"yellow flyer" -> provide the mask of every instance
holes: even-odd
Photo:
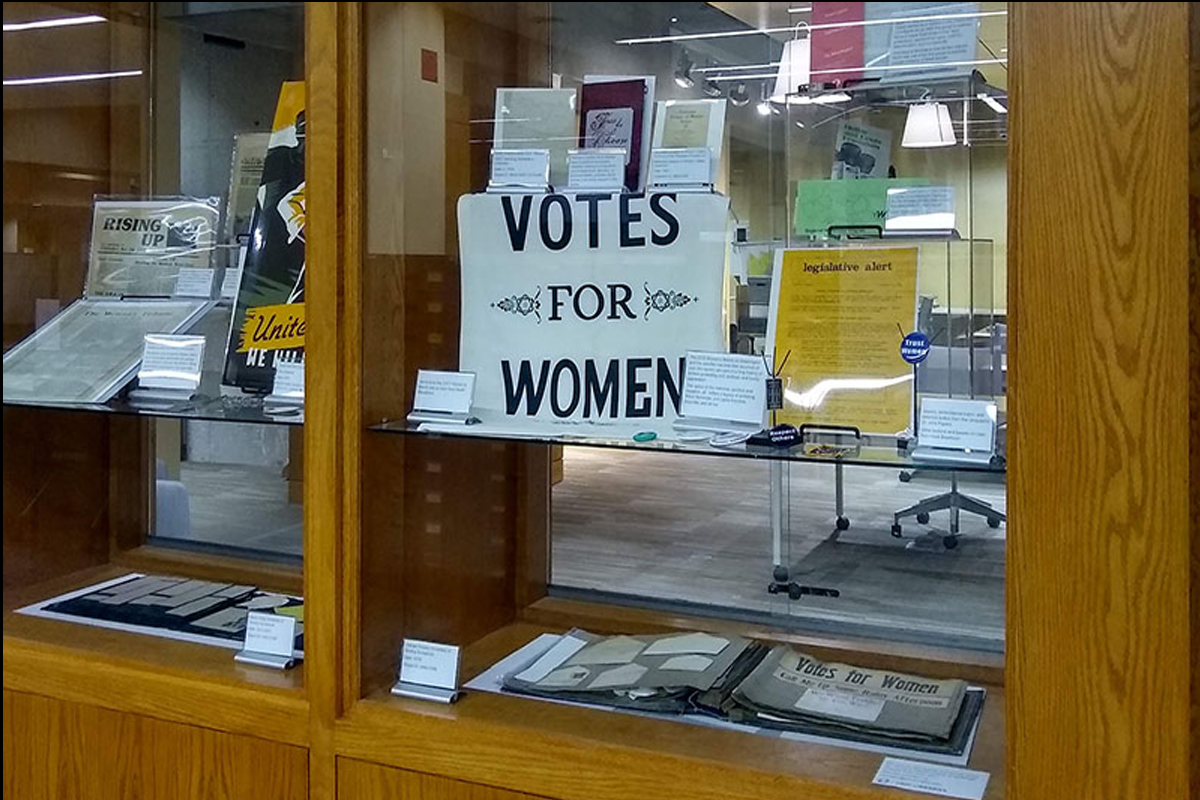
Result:
[[[777,255],[772,287],[769,341],[773,347],[776,369],[783,361],[784,409],[777,414],[777,421],[798,426],[807,423],[853,426],[865,433],[896,434],[911,426],[913,368],[900,356],[900,342],[913,328],[915,319],[918,249],[914,247],[780,250]]]

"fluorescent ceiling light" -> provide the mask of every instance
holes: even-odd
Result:
[[[647,44],[704,39],[726,38],[794,32],[794,26],[783,27],[748,29],[690,34],[681,34],[623,39],[615,40],[616,44],[628,45],[637,44]],[[862,20],[844,23],[827,23],[807,26],[809,31],[858,27],[914,22],[922,22],[938,20],[1007,16],[1007,10],[971,12],[915,16],[891,19]]]
[[[923,70],[942,68],[996,64],[1007,64],[1008,59],[981,59],[972,61],[929,63],[871,67],[865,69],[870,72],[878,71]],[[754,73],[756,74],[718,75],[712,76],[709,80],[716,81],[749,80],[776,78],[777,72]],[[845,72],[845,67],[820,70],[811,70],[810,76],[817,76],[825,74]],[[867,84],[863,88],[878,88],[873,84]]]
[[[977,99],[982,101],[998,114],[1007,114],[1009,110],[990,95],[985,92],[981,92],[977,94]]]
[[[3,23],[3,32],[15,32],[38,29],[43,29],[81,25],[108,21],[105,17],[97,15],[54,18],[18,23]]]
[[[811,12],[812,10],[812,6],[804,6],[802,7],[792,7],[787,9],[787,13],[792,14],[797,14]]]
[[[67,75],[59,75],[25,78],[3,79],[3,86],[18,86],[39,85],[100,80],[114,78],[133,77],[143,75],[143,70],[128,70],[124,71]]]

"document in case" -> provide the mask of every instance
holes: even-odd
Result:
[[[580,114],[579,147],[584,148],[620,148],[626,152],[625,188],[631,192],[639,192],[645,188],[650,149],[653,100],[655,80],[653,76],[586,76],[580,97]]]
[[[227,243],[234,243],[238,237],[249,233],[263,171],[266,153],[271,135],[268,131],[235,134],[225,225],[225,238]]]
[[[303,82],[286,82],[281,88],[251,226],[251,234],[232,315],[225,361],[224,384],[263,394],[271,390],[277,360],[296,361],[302,358],[305,327],[304,287],[305,283],[305,91]]]
[[[576,89],[526,88],[498,88],[496,92],[494,149],[544,149],[550,152],[550,184],[555,187],[565,187],[567,178],[567,151],[576,146],[577,138]]]
[[[874,670],[818,660],[784,645],[777,645],[733,692],[735,702],[747,709],[780,721],[817,721],[834,722],[849,728],[917,739],[945,740],[949,737],[961,710],[967,688],[962,680],[936,680],[882,670]]]
[[[146,200],[96,200],[93,207],[93,223],[84,296],[169,297],[174,293],[180,268],[213,269],[219,212],[217,199],[170,198]]]
[[[233,649],[241,648],[249,612],[269,607],[270,613],[295,618],[293,657],[303,657],[303,598],[266,592],[251,586],[239,586],[167,576],[148,576],[134,573],[64,594],[18,609],[17,613]]]
[[[3,390],[5,402],[69,403],[103,403],[115,395],[135,374],[141,359],[146,334],[177,334],[190,327],[211,304],[203,300],[120,300],[107,298],[91,299],[85,298],[75,302],[3,356]]]
[[[723,143],[727,101],[723,99],[661,100],[656,105],[652,149],[705,147],[709,150],[711,165],[710,174],[713,180],[718,175]]]

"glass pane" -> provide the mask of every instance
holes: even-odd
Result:
[[[124,487],[111,531],[96,525],[96,537],[113,536],[121,550],[147,543],[245,554],[259,560],[298,560],[301,554],[303,406],[271,398],[276,360],[303,361],[303,347],[269,349],[271,342],[242,353],[243,320],[257,307],[273,307],[280,323],[303,308],[303,3],[152,3],[92,4],[6,3],[5,8],[5,205],[4,220],[6,443],[57,425],[108,432],[112,456],[97,461],[87,480],[98,487],[120,481]],[[205,343],[196,383],[183,388],[156,385],[139,373],[144,347],[140,325],[148,332],[201,337]],[[17,404],[30,423],[25,435],[8,424]],[[168,319],[159,312],[173,304],[184,310]],[[277,196],[287,179],[290,196]]]
[[[477,663],[492,663],[529,639],[526,623],[559,635],[573,626],[609,632],[684,626],[805,642],[846,642],[845,651],[877,663],[880,651],[985,663],[1004,650],[1006,53],[1005,4],[450,4],[373,4],[366,9],[366,256],[362,270],[364,340],[364,664],[367,694],[393,678],[398,640],[405,636],[463,643]],[[598,662],[564,662],[561,690]]]

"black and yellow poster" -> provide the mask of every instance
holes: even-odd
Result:
[[[272,389],[276,361],[302,361],[304,337],[305,222],[305,118],[305,88],[303,82],[289,82],[282,85],[251,224],[250,237],[232,317],[223,382],[251,391],[266,392]]]
[[[776,365],[783,363],[784,405],[776,421],[798,426],[806,423],[852,426],[864,433],[897,434],[911,425],[913,368],[900,357],[900,342],[914,327],[919,249],[911,247],[834,248],[779,250],[773,278],[769,340]]]

